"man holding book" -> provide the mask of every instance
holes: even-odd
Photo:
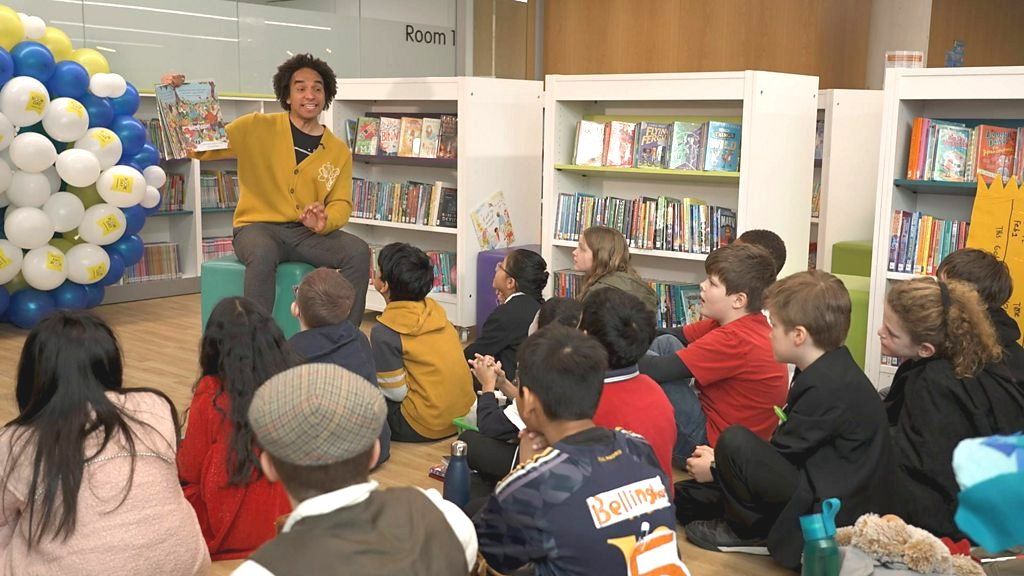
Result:
[[[226,126],[229,144],[228,149],[189,153],[200,160],[236,158],[241,193],[233,218],[233,244],[236,255],[245,266],[244,294],[269,311],[274,309],[276,268],[280,262],[297,261],[340,270],[357,290],[349,318],[356,327],[361,323],[369,280],[370,255],[367,244],[359,238],[342,230],[352,211],[351,189],[352,157],[348,146],[319,121],[319,114],[329,106],[337,91],[337,78],[327,63],[308,54],[298,54],[280,65],[273,79],[276,98],[287,112],[272,114],[251,113],[237,119]],[[161,81],[165,83],[180,84],[185,81],[182,75],[168,74]]]

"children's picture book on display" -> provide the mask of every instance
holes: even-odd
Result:
[[[692,122],[673,122],[672,130],[671,146],[668,163],[668,169],[689,170],[702,170],[701,158],[704,150],[704,124]]]
[[[705,158],[704,170],[711,171],[735,172],[739,170],[739,162],[741,139],[741,125],[727,122],[710,121],[707,125],[707,147]]]
[[[183,158],[187,152],[226,149],[228,145],[228,139],[213,81],[192,81],[176,86],[165,84],[156,86],[155,91],[159,114],[164,127],[170,137],[172,147],[175,152],[175,158]]]
[[[401,122],[398,118],[386,117],[381,117],[379,128],[379,154],[385,156],[398,156]]]
[[[671,138],[670,124],[651,122],[640,122],[637,127],[636,168],[664,168],[669,145]]]
[[[380,119],[376,118],[359,118],[354,153],[361,155],[377,155],[379,136]]]
[[[491,250],[503,247],[509,247],[515,244],[515,233],[507,205],[502,191],[496,191],[471,213],[471,219],[477,236],[478,242],[482,250]]]
[[[939,181],[964,182],[966,170],[968,144],[971,137],[971,130],[965,127],[953,126],[937,126],[936,131],[936,143],[933,179]]]

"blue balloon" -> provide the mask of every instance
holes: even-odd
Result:
[[[27,288],[16,293],[11,297],[9,308],[9,318],[12,323],[23,329],[31,329],[48,314],[55,310],[55,302],[50,294],[31,288]]]
[[[0,87],[13,77],[14,73],[14,65],[13,58],[7,50],[0,48]]]
[[[66,281],[55,289],[50,292],[57,309],[70,310],[80,310],[86,308],[88,301],[88,294],[85,286],[70,281]]]
[[[125,267],[129,267],[134,265],[141,260],[144,253],[144,243],[138,235],[124,235],[117,241],[105,247],[108,253],[112,255],[115,254],[119,255],[123,261]]]
[[[140,102],[139,92],[131,83],[127,83],[127,88],[125,93],[119,97],[111,99],[114,111],[116,115],[133,116],[138,110]]]
[[[113,108],[108,98],[99,98],[87,92],[81,96],[80,102],[85,106],[89,116],[89,128],[102,127],[109,127],[114,117]]]
[[[8,308],[10,300],[10,296],[6,288],[0,286],[0,315],[5,314]]]
[[[105,290],[103,286],[98,283],[94,284],[82,286],[86,290],[87,298],[85,308],[93,308],[101,304],[105,295]],[[123,264],[122,266],[122,272],[123,270]]]
[[[107,251],[109,256],[110,262],[107,274],[104,277],[97,285],[108,286],[118,283],[124,274],[125,268],[124,261],[119,253],[113,251],[108,249]]]
[[[32,41],[23,41],[14,46],[11,53],[14,63],[14,76],[30,76],[44,83],[48,81],[54,73],[56,64],[53,55],[47,47],[40,43]]]
[[[126,225],[124,235],[138,234],[142,229],[145,223],[146,215],[146,209],[139,205],[135,205],[127,208],[121,208],[126,218]]]
[[[141,172],[145,168],[159,164],[160,158],[158,150],[151,144],[148,143],[143,145],[140,151],[129,159],[129,165],[131,165]]]
[[[115,116],[109,127],[120,139],[122,146],[122,154],[120,163],[125,163],[141,150],[146,143],[147,132],[145,126],[138,120],[130,116]]]
[[[67,97],[79,100],[87,93],[90,79],[88,71],[79,63],[68,60],[57,63],[53,74],[46,84],[51,100],[61,97]]]

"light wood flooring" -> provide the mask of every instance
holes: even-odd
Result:
[[[198,376],[198,346],[201,333],[199,295],[190,295],[170,298],[98,307],[97,313],[115,329],[125,353],[125,385],[157,388],[168,394],[182,413],[189,404],[192,386]],[[432,444],[392,444],[392,458],[373,475],[384,486],[412,485],[440,489],[441,483],[428,477],[426,472],[447,450],[447,441]],[[766,576],[792,574],[763,557],[707,552],[688,544],[680,527],[679,532],[684,561],[694,576],[709,574],[752,575]],[[8,324],[0,324],[0,421],[8,421],[18,413],[14,397],[14,381],[18,360],[26,333]],[[227,575],[240,561],[216,563],[211,575]],[[366,332],[375,321],[368,315],[361,328]]]

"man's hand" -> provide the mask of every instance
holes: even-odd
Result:
[[[172,72],[168,72],[161,77],[160,82],[162,84],[169,84],[175,87],[181,86],[185,81],[185,75],[180,73]]]
[[[326,227],[327,218],[324,206],[321,202],[315,202],[307,206],[300,217],[301,223],[315,233],[320,233]]]
[[[712,482],[713,478],[711,467],[715,459],[714,450],[710,447],[705,445],[697,446],[691,457],[686,460],[686,471],[692,475],[697,482],[702,483]]]
[[[519,437],[520,441],[519,450],[519,459],[520,463],[526,462],[549,447],[548,441],[541,433],[527,429],[520,430]]]
[[[474,358],[467,361],[473,374],[480,383],[483,392],[493,392],[496,388],[498,380],[498,374],[495,369],[496,365],[500,371],[500,362],[496,362],[493,357],[476,354]]]

